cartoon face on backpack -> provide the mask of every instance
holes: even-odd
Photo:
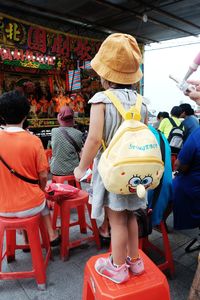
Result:
[[[153,179],[151,175],[150,175],[143,177],[143,178],[138,175],[134,175],[129,181],[127,187],[128,185],[129,192],[134,193],[135,193],[138,185],[142,185],[146,189],[151,186],[151,185],[153,181]]]
[[[160,180],[160,175],[161,177],[162,172],[159,167],[152,173],[145,172],[144,169],[141,168],[141,166],[138,166],[138,172],[129,179],[126,187],[127,189],[128,190],[123,192],[128,193],[138,194],[136,195],[140,198],[144,198],[148,189],[152,189],[157,185]]]

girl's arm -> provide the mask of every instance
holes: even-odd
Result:
[[[97,153],[102,141],[104,124],[104,115],[105,105],[101,103],[99,104],[93,104],[91,108],[90,115],[90,121],[89,132],[84,146],[79,165],[74,171],[74,174],[77,180],[79,180],[84,176],[86,171],[88,167],[93,161]]]

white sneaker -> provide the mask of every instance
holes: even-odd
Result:
[[[130,257],[127,257],[126,262],[129,266],[130,267],[130,271],[135,275],[139,275],[143,273],[144,273],[144,265],[143,260],[142,258],[138,258],[136,261],[132,262],[131,261]]]

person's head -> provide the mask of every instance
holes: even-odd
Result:
[[[63,126],[68,127],[66,126],[72,127],[74,124],[74,113],[72,109],[68,106],[63,106],[60,111],[57,117],[58,121],[61,126]]]
[[[109,86],[109,83],[113,83],[122,86],[130,86],[135,83],[139,81],[142,77],[142,73],[140,69],[140,65],[142,58],[140,50],[138,46],[137,42],[133,36],[126,34],[119,33],[115,33],[108,36],[101,45],[101,46],[94,58],[92,59],[91,64],[92,67],[101,78],[102,85],[106,90]]]
[[[163,113],[162,111],[162,119],[167,118],[169,118],[169,113],[164,111]]]
[[[179,118],[182,112],[181,108],[178,106],[174,106],[171,110],[170,114],[171,114],[172,117],[176,117]]]
[[[194,111],[191,106],[191,105],[187,103],[182,103],[184,104],[180,104],[180,107],[182,111],[181,116],[183,118],[188,117],[186,116],[194,115]]]
[[[13,91],[2,94],[0,97],[0,115],[1,119],[6,123],[4,124],[18,124],[22,123],[25,118],[26,118],[28,114],[30,109],[30,105],[28,99],[23,95],[17,91]]]
[[[157,116],[157,120],[160,121],[162,120],[162,112],[159,112]]]

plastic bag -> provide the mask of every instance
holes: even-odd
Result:
[[[77,188],[68,184],[54,183],[50,183],[52,184],[48,184],[45,189],[45,195],[47,199],[47,200],[51,200],[56,201],[63,198],[67,198],[66,199],[74,196],[79,193],[80,190]]]

